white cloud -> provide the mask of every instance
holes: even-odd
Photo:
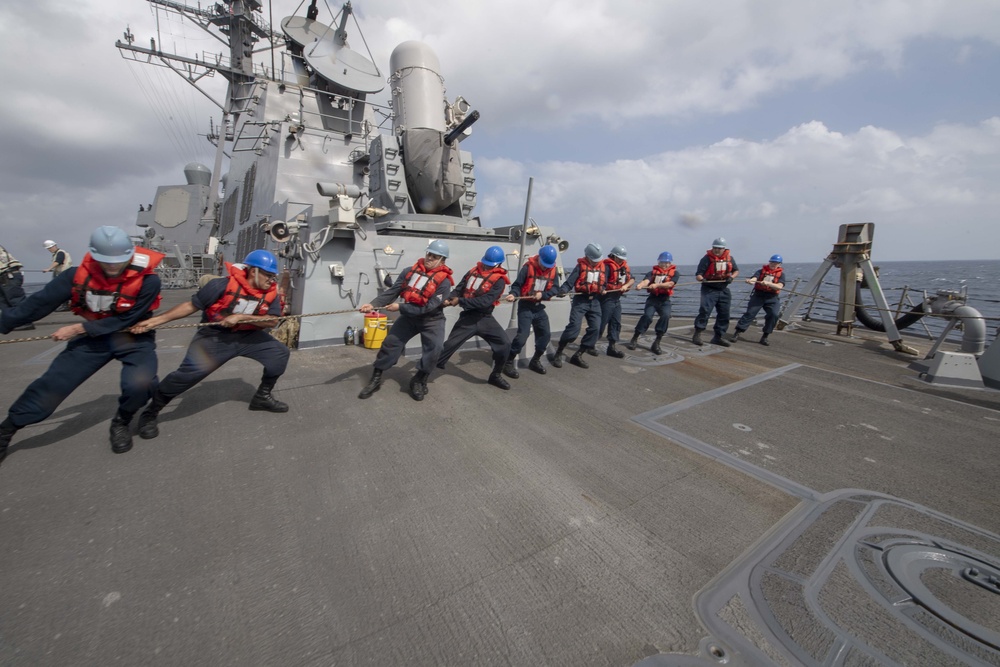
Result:
[[[404,38],[426,40],[439,54],[449,86],[510,124],[531,126],[578,122],[582,117],[596,117],[613,124],[636,118],[732,112],[744,109],[765,95],[805,82],[835,81],[867,67],[899,67],[906,45],[915,38],[979,39],[996,44],[1000,39],[1000,15],[990,2],[949,3],[941,0],[817,3],[782,0],[719,0],[705,3],[592,0],[541,3],[525,0],[496,3],[478,2],[400,3],[384,0],[364,6],[374,24],[388,24],[392,43]]]
[[[407,39],[425,39],[440,57],[450,99],[461,94],[485,115],[476,130],[494,138],[572,129],[581,144],[605,146],[589,163],[556,158],[548,144],[503,143],[503,152],[483,153],[472,140],[481,191],[477,212],[489,226],[521,222],[528,176],[535,176],[532,216],[586,236],[625,235],[633,245],[646,245],[644,234],[667,231],[670,242],[699,251],[716,231],[741,235],[750,252],[784,242],[815,258],[826,252],[829,226],[864,216],[907,235],[909,256],[927,244],[961,258],[969,255],[967,245],[940,243],[936,224],[978,228],[994,249],[999,119],[977,124],[946,118],[931,130],[906,137],[891,121],[835,132],[818,108],[814,122],[755,131],[772,98],[838,81],[847,85],[864,72],[905,67],[908,49],[926,40],[949,40],[952,66],[973,67],[1000,42],[1000,16],[992,0],[848,0],[836,3],[808,3],[795,0],[718,0],[713,2],[577,0],[488,2],[367,0],[354,4],[365,40],[350,22],[351,46],[363,53],[367,46],[385,76],[392,46]],[[0,58],[4,63],[5,104],[0,107],[0,216],[22,224],[5,230],[2,242],[38,264],[46,259],[37,237],[72,237],[78,249],[96,224],[130,224],[140,203],[149,202],[158,184],[180,182],[182,165],[195,159],[211,165],[213,148],[199,136],[220,112],[169,70],[125,61],[113,46],[128,26],[141,46],[154,37],[162,48],[190,54],[215,54],[221,44],[196,27],[138,0],[13,0],[0,4]],[[654,131],[641,135],[641,151],[618,152],[614,138],[640,136],[647,122],[670,127],[677,138],[701,131],[704,118],[717,120],[710,138],[670,152]],[[295,11],[298,1],[275,1],[274,22]],[[217,77],[201,81],[216,90],[225,82]],[[903,103],[894,112],[901,120],[911,111]],[[717,119],[733,118],[733,130]]]
[[[905,259],[922,246],[930,254],[958,257],[993,253],[1000,235],[992,224],[976,249],[966,247],[967,240],[955,234],[955,220],[981,221],[994,219],[1000,200],[994,184],[1000,179],[1000,118],[992,118],[977,126],[939,126],[926,136],[906,138],[884,129],[866,127],[852,134],[833,132],[818,122],[806,123],[767,143],[728,139],[712,145],[662,153],[640,160],[593,165],[556,162],[531,165],[535,179],[532,206],[536,219],[560,228],[564,237],[613,242],[622,241],[652,249],[646,239],[655,231],[676,255],[685,253],[692,263],[712,236],[720,234],[743,240],[743,254],[766,255],[777,242],[792,261],[819,261],[836,238],[836,226],[851,222],[874,221],[880,229],[882,259]],[[522,174],[506,160],[497,171],[489,159],[479,161],[479,167],[490,180],[504,183],[497,191],[509,197]],[[511,218],[515,208],[490,195],[486,206]]]

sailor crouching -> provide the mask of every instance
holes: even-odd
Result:
[[[494,307],[499,303],[505,287],[509,282],[507,271],[502,265],[507,256],[501,246],[490,246],[483,257],[456,285],[452,296],[444,302],[446,306],[460,306],[463,310],[452,329],[437,363],[438,369],[443,369],[450,358],[467,340],[478,335],[491,346],[493,367],[487,383],[504,390],[510,390],[510,385],[501,374],[510,352],[510,342],[505,330],[493,316]]]
[[[606,281],[605,290],[600,299],[602,314],[600,336],[607,330],[607,355],[616,358],[624,358],[624,353],[617,349],[616,345],[620,338],[622,310],[621,303],[621,297],[631,289],[635,282],[627,261],[627,251],[624,246],[616,245],[604,261]],[[596,356],[596,351],[592,348],[587,351]]]
[[[516,359],[533,329],[535,336],[535,350],[528,367],[536,373],[546,374],[546,370],[540,361],[551,338],[550,324],[543,300],[548,300],[559,294],[559,286],[556,281],[558,272],[555,266],[558,256],[557,247],[550,245],[546,245],[540,249],[538,254],[528,259],[520,270],[510,289],[507,301],[513,301],[519,297],[517,309],[517,332],[511,344],[508,358],[503,368],[504,374],[515,379],[519,377],[516,365]]]
[[[359,399],[367,399],[381,387],[383,371],[392,367],[403,353],[407,342],[419,333],[421,340],[422,354],[417,366],[417,372],[410,382],[409,393],[414,400],[422,401],[427,392],[427,379],[437,363],[443,347],[445,331],[445,318],[442,310],[444,301],[448,298],[453,284],[452,271],[445,263],[450,251],[445,241],[435,240],[428,244],[425,256],[400,274],[395,283],[375,299],[359,308],[360,312],[367,313],[383,307],[390,312],[399,312],[400,316],[391,325],[376,358],[371,379],[358,395]],[[403,303],[395,303],[397,298],[402,298]]]
[[[717,313],[713,329],[714,335],[710,343],[723,347],[729,347],[730,343],[724,338],[730,319],[731,293],[728,287],[739,274],[739,269],[724,238],[720,237],[714,240],[712,246],[701,259],[696,270],[695,278],[701,285],[701,294],[699,310],[694,323],[693,343],[699,346],[703,344],[701,334],[706,329],[713,310]]]
[[[782,262],[782,255],[774,254],[770,259],[768,263],[754,273],[752,277],[744,281],[754,286],[745,312],[737,323],[735,331],[730,340],[734,342],[738,342],[740,335],[747,330],[762,307],[765,312],[765,320],[761,339],[757,342],[768,347],[768,337],[773,332],[780,314],[780,291],[784,286]]]
[[[261,381],[247,409],[283,413],[288,411],[288,405],[274,398],[271,393],[278,379],[285,372],[289,358],[289,348],[266,332],[278,323],[284,304],[276,284],[278,265],[276,257],[266,250],[256,250],[249,253],[242,264],[226,264],[228,276],[208,281],[188,302],[179,304],[163,314],[137,324],[131,331],[139,333],[202,310],[202,323],[215,323],[198,329],[179,368],[166,376],[155,391],[149,405],[139,417],[139,436],[145,439],[158,437],[158,414],[172,399],[194,386],[227,362],[238,357],[252,358],[263,366]]]
[[[560,295],[574,290],[569,321],[559,341],[557,349],[549,359],[554,367],[561,368],[563,351],[578,336],[584,317],[587,322],[587,328],[577,352],[571,357],[569,362],[582,368],[589,368],[588,364],[582,359],[582,355],[595,347],[599,337],[602,317],[602,310],[599,297],[604,291],[606,278],[604,264],[601,258],[602,251],[599,245],[592,243],[585,247],[585,257],[579,258],[575,267],[561,288]]]
[[[154,333],[136,334],[123,330],[150,316],[160,303],[161,280],[153,271],[164,255],[142,248],[135,248],[126,233],[117,227],[103,225],[91,234],[89,250],[77,270],[65,271],[14,309],[4,311],[0,317],[0,333],[7,333],[19,326],[41,319],[69,300],[72,312],[84,318],[84,322],[61,327],[50,338],[68,343],[42,376],[31,383],[9,409],[7,418],[0,424],[0,462],[4,458],[9,443],[16,431],[25,426],[43,421],[82,383],[113,359],[122,362],[121,387],[118,409],[110,428],[110,443],[114,453],[124,453],[133,447],[129,424],[134,415],[147,401],[156,382],[157,364]]]
[[[667,250],[658,255],[657,265],[647,272],[641,282],[636,286],[637,290],[647,289],[648,294],[644,306],[643,314],[637,323],[631,339],[626,345],[628,349],[635,350],[640,336],[646,331],[658,313],[659,318],[655,328],[655,339],[649,349],[656,355],[663,354],[659,343],[668,329],[672,309],[670,299],[678,277],[672,254]]]

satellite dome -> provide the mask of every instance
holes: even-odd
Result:
[[[193,162],[186,165],[184,169],[186,180],[188,185],[198,185],[209,186],[211,182],[211,170],[207,167],[199,163]]]

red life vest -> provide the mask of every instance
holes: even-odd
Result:
[[[667,282],[674,282],[674,278],[676,271],[676,266],[672,264],[667,268],[662,270],[658,265],[653,267],[652,272],[652,278],[646,290],[652,295],[661,296],[665,294],[669,298],[673,292],[673,288],[667,288],[661,285]]]
[[[249,281],[247,267],[231,264],[227,262],[225,266],[229,275],[228,283],[221,298],[206,308],[204,313],[208,322],[217,322],[221,321],[231,314],[260,315],[267,315],[274,301],[279,298],[277,285],[273,283],[264,291],[255,288]],[[258,330],[257,326],[248,323],[235,325],[231,330],[235,331]]]
[[[70,302],[72,312],[91,321],[118,315],[126,312],[135,306],[143,283],[144,277],[153,273],[155,268],[165,256],[163,254],[143,248],[137,247],[127,267],[119,276],[112,278],[107,277],[97,261],[88,252],[74,273]],[[158,293],[149,310],[155,310],[160,304],[161,298]]]
[[[530,257],[527,263],[526,278],[521,288],[521,296],[531,296],[539,292],[543,293],[551,289],[557,272],[555,265],[547,269],[539,264],[538,255]]]
[[[482,262],[478,262],[476,266],[466,274],[464,278],[465,287],[461,297],[467,299],[488,294],[498,280],[502,280],[506,284],[510,282],[505,268],[500,265],[493,267],[485,266]],[[498,298],[493,305],[497,306],[500,302]]]
[[[447,280],[453,284],[451,268],[443,264],[432,270],[427,270],[422,257],[410,269],[405,280],[405,284],[401,292],[401,296],[406,302],[420,307],[425,306],[438,290],[439,286]]]
[[[622,260],[620,265],[612,258],[603,260],[606,267],[610,267],[611,278],[606,278],[606,290],[608,291],[621,289],[631,278],[630,269],[626,260]]]
[[[709,260],[709,265],[703,276],[705,281],[721,281],[727,279],[733,271],[733,263],[731,260],[729,249],[724,249],[722,256],[717,256],[710,250],[706,253]]]
[[[783,273],[783,268],[779,266],[772,270],[769,265],[764,265],[760,272],[760,276],[754,286],[754,290],[770,294],[776,294],[781,293],[779,289],[769,288],[764,286],[774,283],[781,283],[781,277]],[[772,280],[765,280],[768,276]]]
[[[576,292],[582,294],[595,294],[599,293],[606,283],[606,279],[603,260],[593,263],[586,257],[581,257],[577,261],[579,271],[578,278],[574,286]]]

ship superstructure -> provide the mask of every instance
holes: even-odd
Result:
[[[348,1],[329,25],[320,21],[315,1],[304,16],[285,17],[276,32],[261,19],[262,5],[255,0],[227,0],[203,10],[164,0],[148,0],[153,5],[179,13],[226,42],[228,55],[187,57],[163,52],[152,39],[148,47],[137,46],[130,33],[116,44],[126,58],[172,67],[196,87],[207,72],[219,72],[228,82],[226,98],[218,102],[223,119],[215,139],[218,148],[214,168],[188,164],[186,185],[160,186],[150,210],[139,212],[138,225],[146,227],[150,244],[164,249],[178,266],[213,271],[224,261],[239,261],[248,252],[261,247],[275,251],[282,260],[285,284],[293,314],[338,313],[302,319],[297,344],[306,347],[341,342],[345,328],[361,322],[354,310],[421,257],[430,239],[445,239],[452,249],[449,263],[459,275],[476,263],[489,245],[501,245],[507,253],[507,269],[517,271],[520,260],[550,242],[565,250],[568,245],[551,229],[542,228],[528,219],[488,228],[474,214],[477,197],[475,167],[471,153],[460,148],[479,116],[461,96],[448,101],[439,61],[428,45],[412,40],[396,46],[385,74],[368,55],[351,48],[347,33],[354,11]],[[373,98],[390,86],[391,104],[381,106]],[[510,318],[510,305],[499,306],[498,319]],[[265,52],[269,54],[256,64],[253,56]]]

